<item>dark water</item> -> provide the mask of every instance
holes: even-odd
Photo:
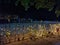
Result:
[[[60,42],[58,42],[54,45],[60,45]]]

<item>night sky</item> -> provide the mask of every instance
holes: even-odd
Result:
[[[56,20],[60,21],[60,15],[57,19],[54,8],[53,10],[49,12],[48,9],[44,8],[46,9],[41,8],[38,10],[33,6],[31,6],[26,12],[23,6],[19,4],[21,6],[15,6],[14,2],[13,0],[10,4],[10,0],[8,3],[4,3],[4,1],[0,0],[0,7],[1,5],[0,10],[1,15],[5,15],[4,16],[7,14],[11,15],[15,15],[14,14],[19,16],[21,18],[27,18],[25,19],[32,18],[33,20],[37,20],[50,21],[58,21]],[[6,2],[8,1],[6,0],[5,0]]]

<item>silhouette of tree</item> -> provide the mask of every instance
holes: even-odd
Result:
[[[49,10],[47,11],[52,11],[54,7],[55,11],[55,12],[57,16],[57,18],[60,14],[60,9],[59,11],[60,5],[59,7],[60,3],[59,4],[60,1],[59,0],[17,0],[15,4],[16,4],[16,7],[18,5],[19,1],[20,1],[22,6],[25,7],[26,12],[30,6],[34,6],[36,9],[43,8],[47,8]],[[56,7],[53,6],[57,5],[56,6]]]

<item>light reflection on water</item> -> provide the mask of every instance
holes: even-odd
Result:
[[[46,26],[45,26],[47,28],[47,31],[49,29],[49,24],[54,24],[55,23],[56,24],[56,22],[53,23],[53,22],[47,22],[45,21],[45,22],[33,22],[33,23],[10,23],[10,24],[0,24],[0,34],[1,32],[5,32],[6,30],[10,30],[12,34],[14,31],[16,31],[16,33],[19,33],[20,32],[20,33],[23,33],[23,30],[24,30],[24,26],[26,29],[27,27],[32,26],[34,28],[38,30],[38,25],[42,25],[43,26],[45,24]],[[25,29],[25,32],[24,33],[28,32],[28,30]],[[19,29],[17,29],[18,27]],[[4,31],[5,30],[5,31]]]

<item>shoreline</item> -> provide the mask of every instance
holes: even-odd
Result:
[[[60,42],[60,38],[41,38],[39,39],[34,40],[36,41],[30,40],[24,40],[12,43],[8,44],[5,45],[54,45],[58,42]]]

